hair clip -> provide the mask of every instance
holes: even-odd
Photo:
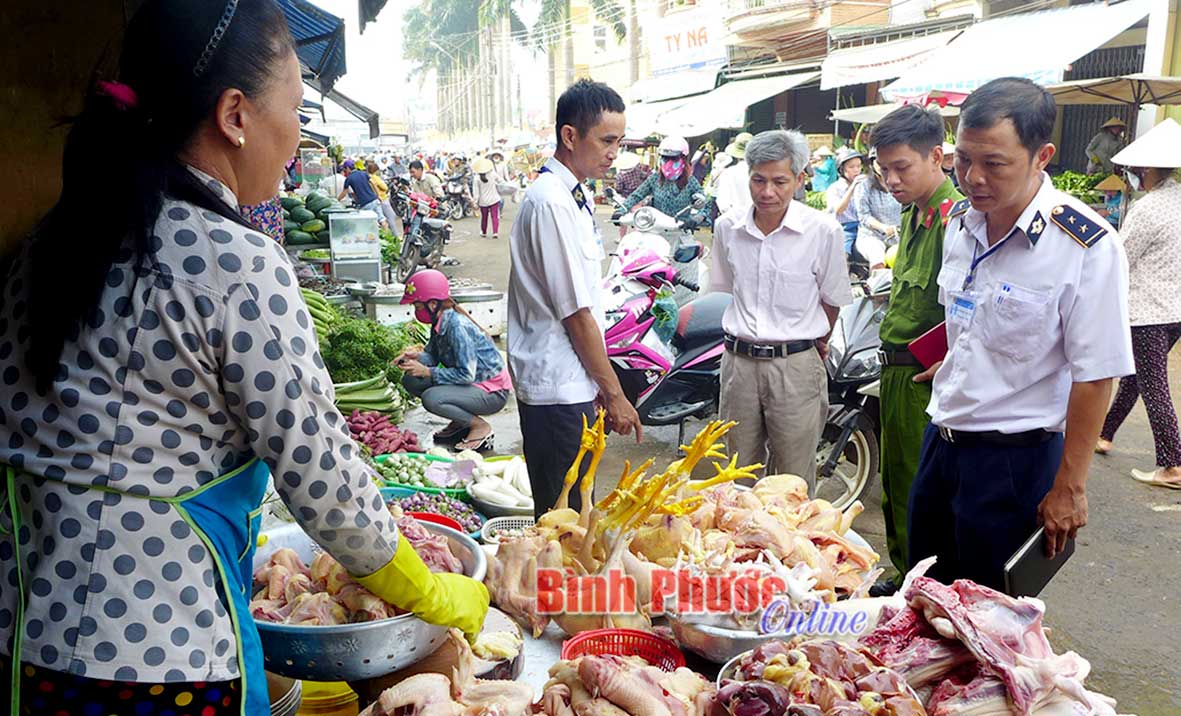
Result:
[[[207,68],[216,50],[235,15],[239,0],[228,0],[222,15],[193,70],[194,76],[200,77]]]
[[[138,97],[135,91],[128,85],[120,82],[102,81],[101,80],[96,83],[96,90],[98,94],[105,96],[111,99],[118,108],[122,110],[132,110],[138,108]]]

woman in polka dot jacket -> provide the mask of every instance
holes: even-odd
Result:
[[[432,575],[398,532],[340,414],[292,268],[281,248],[242,220],[237,207],[269,198],[299,140],[300,70],[283,14],[273,0],[147,0],[127,26],[118,82],[98,82],[67,137],[61,200],[31,238],[0,260],[0,652],[6,665],[20,672],[20,694],[9,694],[6,668],[0,698],[20,699],[19,713],[220,713],[266,714],[269,710],[257,631],[246,607],[259,504],[270,476],[299,524],[361,583],[380,597],[429,621],[478,633],[489,603],[484,585],[460,575]],[[114,148],[127,157],[100,186],[90,181],[90,169]]]

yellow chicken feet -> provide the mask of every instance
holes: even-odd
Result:
[[[725,423],[718,421],[712,421],[696,435],[689,446],[680,446],[685,455],[682,459],[670,464],[669,471],[682,473],[686,475],[691,474],[693,470],[700,461],[706,457],[725,459],[724,448],[721,438],[738,423],[732,421]]]
[[[568,507],[569,501],[569,494],[574,485],[578,481],[580,469],[584,458],[587,453],[597,450],[600,459],[605,447],[604,411],[600,410],[596,421],[593,426],[588,426],[587,418],[583,415],[583,423],[580,447],[574,459],[565,476],[563,489],[560,494],[554,509],[564,509]],[[597,467],[597,459],[592,458],[592,465]],[[586,494],[585,481],[582,493]]]
[[[761,464],[749,465],[741,468],[737,468],[737,454],[730,458],[729,464],[724,468],[718,463],[714,463],[714,467],[717,473],[714,477],[689,483],[689,488],[699,491],[721,484],[741,479],[758,479],[754,472],[765,467]]]
[[[605,411],[599,410],[593,427],[584,431],[582,438],[582,446],[591,452],[591,462],[582,480],[581,486],[582,508],[579,521],[579,525],[585,528],[589,526],[591,513],[593,506],[593,494],[596,475],[598,466],[605,451],[606,445]]]

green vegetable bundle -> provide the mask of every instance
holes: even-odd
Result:
[[[321,351],[325,349],[326,341],[333,327],[340,318],[339,314],[327,301],[323,295],[318,292],[301,287],[301,292],[303,296],[321,345]]]
[[[816,191],[818,192],[808,192],[806,196],[806,205],[812,208],[823,211],[827,209],[826,197],[825,192]]]
[[[401,420],[404,403],[403,398],[388,380],[385,374],[381,373],[369,379],[355,382],[334,384],[337,408],[346,415],[355,411],[370,411],[390,415],[395,423]]]
[[[386,228],[382,228],[378,230],[381,243],[382,261],[386,266],[396,266],[399,260],[401,249],[401,239],[395,235],[392,230]]]
[[[1102,198],[1098,192],[1094,191],[1094,187],[1106,177],[1102,174],[1088,175],[1069,170],[1051,178],[1054,187],[1077,198],[1086,203],[1091,204],[1102,202]]]

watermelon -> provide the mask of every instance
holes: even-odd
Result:
[[[301,245],[312,244],[317,242],[316,238],[312,235],[306,232],[298,230],[285,232],[286,244],[293,245]]]
[[[302,225],[307,222],[311,221],[315,219],[315,214],[306,208],[301,206],[291,210],[290,215],[291,220]]]
[[[323,243],[330,243],[330,235],[328,229],[324,229],[316,234],[316,240]]]
[[[288,219],[290,216],[290,212],[286,209],[282,209],[281,211],[283,219]]]
[[[324,221],[317,219],[313,219],[302,224],[300,229],[305,232],[314,234],[326,229],[326,225]]]
[[[282,208],[289,211],[303,206],[303,202],[298,197],[292,196],[281,196],[280,201]]]
[[[350,211],[350,210],[342,206],[330,206],[323,209],[317,213],[318,218],[319,218],[327,223],[329,221],[329,217],[333,214],[346,213]]]
[[[296,231],[300,230],[301,226],[299,223],[292,221],[288,219],[284,219],[284,231],[287,232]]]
[[[306,208],[316,214],[332,204],[332,200],[322,195],[313,192],[307,199],[306,204]]]

